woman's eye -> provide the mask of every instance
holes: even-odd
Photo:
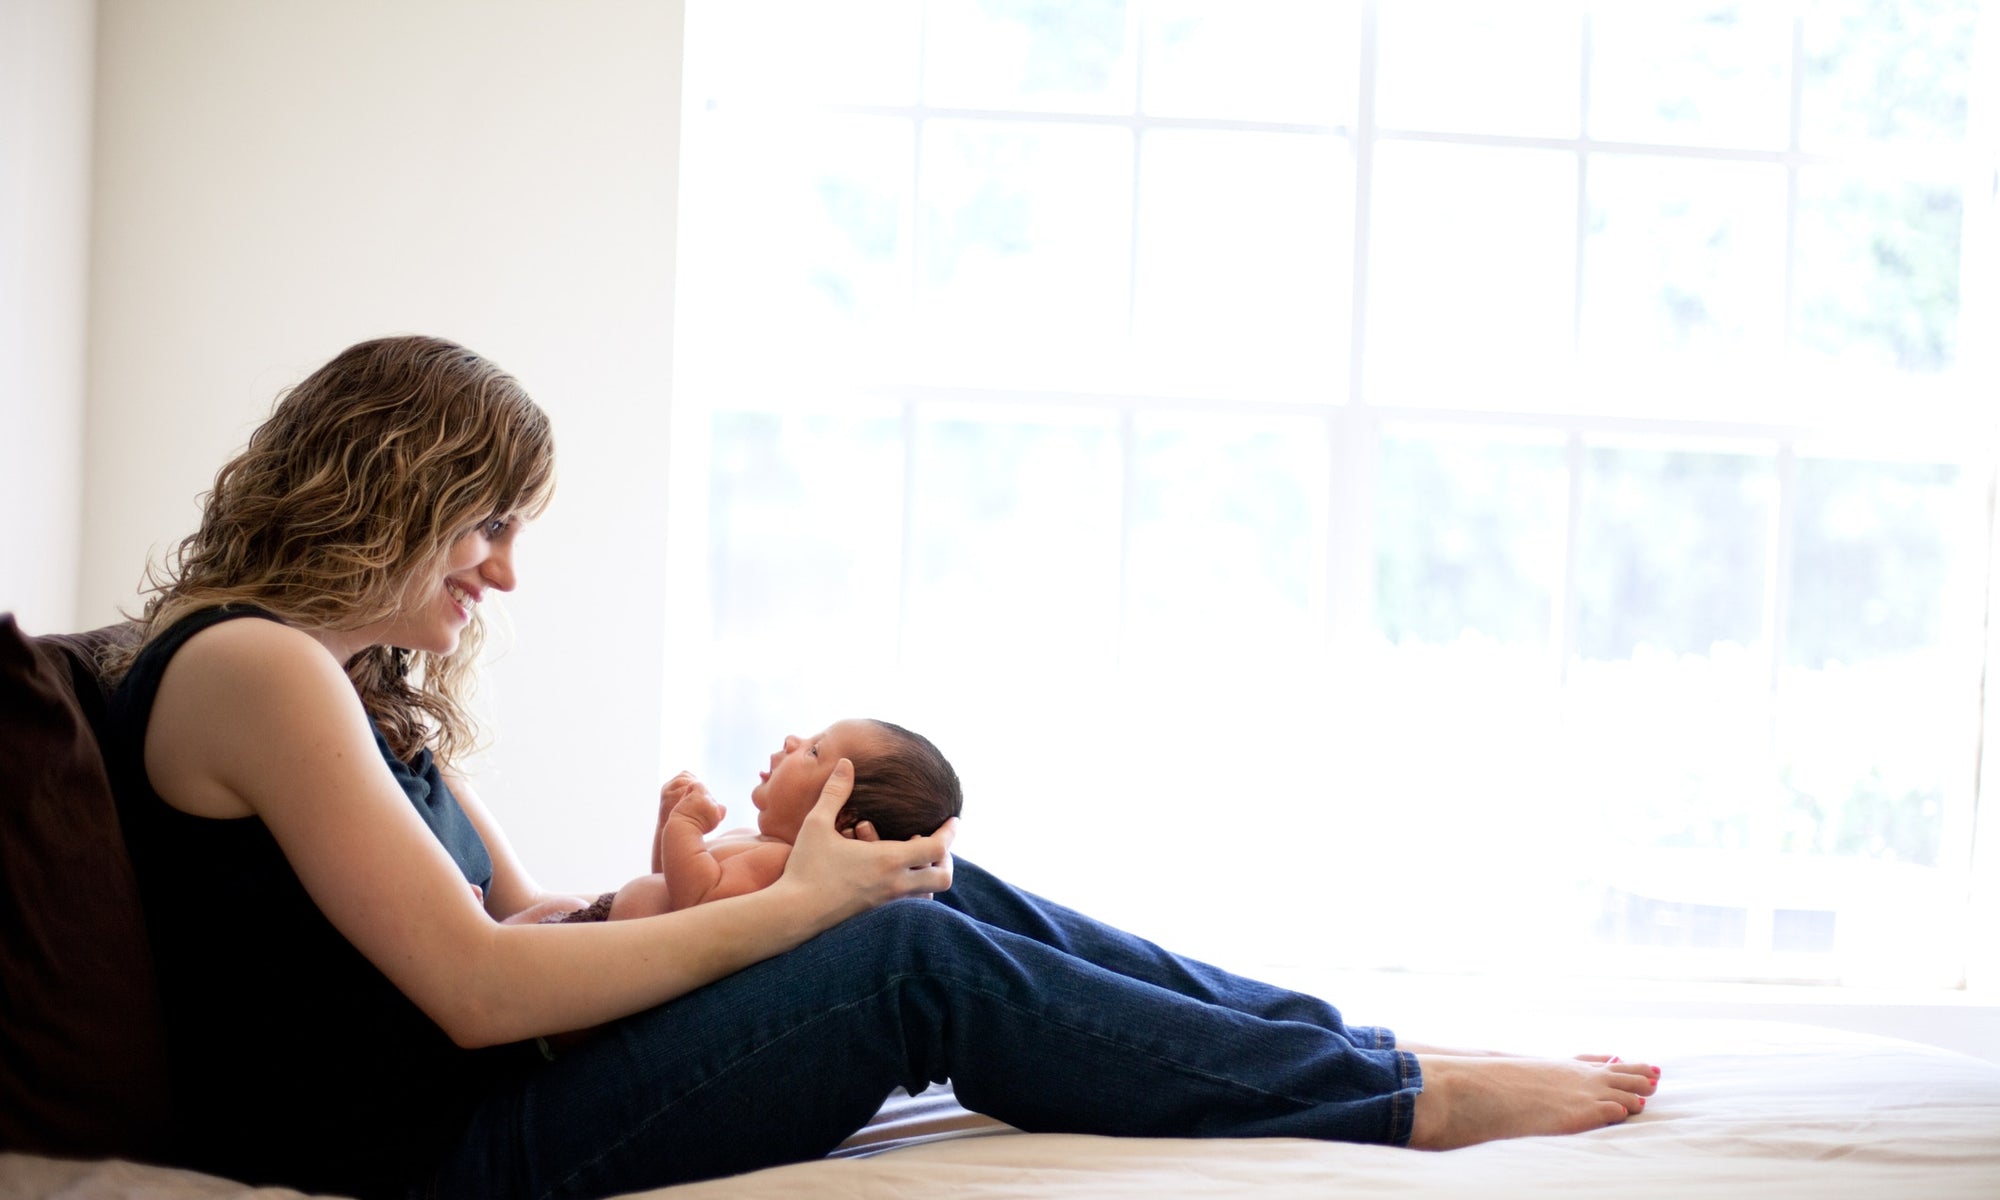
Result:
[[[511,522],[505,517],[490,519],[486,524],[483,531],[488,539],[497,538],[505,532]]]
[[[816,742],[810,748],[809,752],[813,757],[817,758],[819,754],[819,746]]]

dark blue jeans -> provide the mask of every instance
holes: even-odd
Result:
[[[900,900],[853,919],[808,943],[664,1005],[611,1024],[589,1040],[508,1080],[485,1099],[427,1189],[433,1196],[486,1198],[602,1196],[820,1157],[867,1121],[896,1086],[916,1092],[949,1078],[962,1105],[1027,1130],[1142,1136],[1286,1136],[1406,1144],[1420,1081],[1417,1062],[1382,1029],[1346,1025],[1333,1005],[1198,964],[1017,889],[958,859],[953,889],[934,901]]]

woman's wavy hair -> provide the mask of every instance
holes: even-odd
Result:
[[[865,820],[871,822],[882,841],[898,841],[931,834],[950,817],[960,816],[963,802],[960,782],[952,765],[927,737],[890,722],[870,719],[867,723],[882,735],[872,752],[852,759],[855,772],[851,794],[836,818],[836,827],[845,830]]]
[[[532,517],[546,507],[554,487],[554,441],[548,420],[515,379],[479,355],[447,340],[400,335],[353,345],[283,395],[241,452],[223,466],[204,501],[200,527],[148,573],[142,639],[149,641],[189,613],[226,604],[255,605],[308,632],[352,630],[399,614],[414,579],[442,569],[453,542],[485,520],[508,515]],[[446,763],[460,760],[477,746],[478,728],[467,706],[484,630],[478,610],[449,656],[375,646],[344,664],[365,708],[394,751],[407,760],[428,746]],[[121,675],[138,649],[130,645],[105,665]]]

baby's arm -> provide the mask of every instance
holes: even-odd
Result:
[[[659,827],[655,860],[666,887],[666,911],[675,911],[701,902],[720,883],[722,866],[706,845],[705,835],[720,823],[723,811],[704,790],[680,796]]]
[[[737,842],[711,849],[704,837],[720,823],[724,811],[705,792],[682,797],[660,829],[659,859],[666,884],[668,911],[676,911],[703,902],[750,893],[768,886],[782,874],[791,847],[781,842]]]
[[[712,900],[755,892],[771,885],[783,874],[792,847],[788,844],[774,840],[736,843],[716,848],[712,853],[720,867],[720,876],[715,886],[703,899]]]
[[[659,796],[659,807],[655,833],[651,848],[650,873],[659,874],[664,870],[662,858],[665,847],[664,835],[669,819],[676,808],[692,795],[709,796],[707,788],[690,772],[682,771],[662,786]]]

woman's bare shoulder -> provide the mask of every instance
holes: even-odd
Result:
[[[172,806],[204,816],[247,815],[258,808],[243,776],[278,759],[302,757],[312,741],[325,747],[327,733],[342,731],[348,744],[358,749],[373,746],[364,711],[340,664],[310,634],[263,618],[225,621],[194,634],[175,654],[163,675],[146,732],[145,763],[155,788]]]
[[[189,661],[211,663],[226,669],[250,666],[268,658],[281,661],[287,656],[316,651],[324,656],[326,652],[311,635],[282,621],[266,617],[245,617],[240,619],[222,620],[193,634],[174,655],[173,666]]]
[[[241,619],[222,622],[194,634],[175,654],[162,679],[160,704],[186,699],[229,710],[278,702],[296,703],[313,699],[346,707],[359,704],[341,664],[309,633],[270,619]]]

